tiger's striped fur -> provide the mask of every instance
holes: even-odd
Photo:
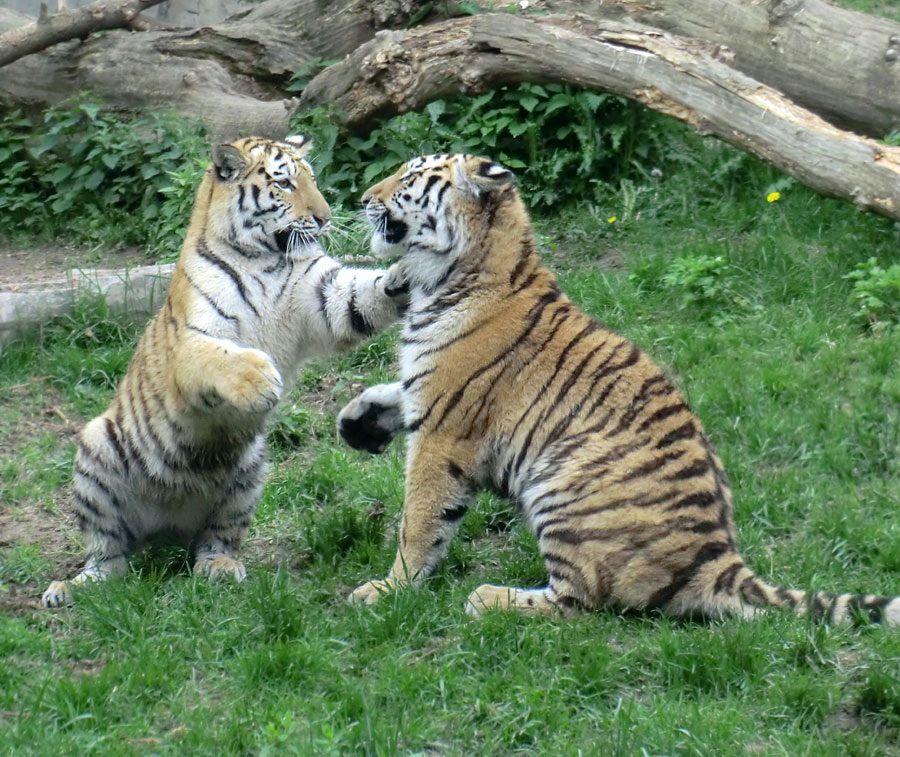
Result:
[[[400,426],[409,430],[406,488],[397,555],[388,578],[363,584],[351,594],[352,601],[372,603],[381,592],[428,575],[442,558],[475,490],[486,486],[512,499],[534,532],[549,575],[549,586],[537,590],[485,585],[471,593],[466,610],[473,615],[494,607],[536,612],[610,606],[684,614],[755,613],[760,607],[783,606],[838,622],[858,610],[892,626],[900,623],[900,598],[802,592],[768,585],[744,563],[736,547],[731,492],[721,463],[684,398],[643,350],[585,315],[561,292],[553,275],[539,260],[530,220],[505,168],[471,156],[434,156],[415,159],[366,192],[363,199],[374,230],[373,251],[401,256],[411,288],[401,343],[401,382],[369,388],[340,412],[339,427],[350,444],[378,451]]]
[[[234,554],[247,531],[266,477],[264,422],[302,359],[347,347],[396,321],[399,314],[397,296],[406,290],[396,268],[391,272],[347,269],[324,254],[316,239],[329,227],[331,212],[304,157],[311,145],[305,137],[289,137],[283,141],[248,138],[215,147],[212,161],[199,187],[186,238],[165,301],[140,338],[133,357],[107,411],[87,424],[79,436],[75,465],[73,501],[76,519],[85,536],[87,552],[85,568],[70,582],[53,582],[42,597],[44,606],[56,606],[70,600],[69,584],[125,572],[127,555],[152,537],[161,536],[194,548],[194,573],[243,579],[246,570]]]

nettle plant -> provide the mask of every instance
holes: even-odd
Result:
[[[618,96],[579,90],[560,84],[526,84],[496,89],[474,98],[459,97],[432,101],[422,112],[410,112],[380,123],[365,136],[343,134],[334,124],[329,111],[318,110],[303,114],[292,123],[292,131],[313,134],[316,147],[313,157],[319,182],[334,203],[354,208],[363,189],[413,156],[441,152],[465,152],[491,156],[513,170],[531,208],[541,211],[608,193],[608,187],[630,174],[639,175],[641,165],[654,165],[668,148],[668,120]]]
[[[50,108],[38,115],[28,115],[20,109],[0,109],[0,233],[63,236],[70,241],[108,241],[165,246],[181,231],[185,191],[189,211],[197,176],[191,173],[189,192],[177,182],[187,168],[206,161],[209,141],[201,125],[176,116],[156,115],[143,118],[129,118],[105,109],[101,104],[82,95]],[[169,211],[167,202],[178,206],[177,211]]]
[[[900,264],[894,264],[884,269],[874,256],[870,258],[844,277],[854,282],[851,298],[857,307],[857,318],[864,324],[877,333],[900,323]]]

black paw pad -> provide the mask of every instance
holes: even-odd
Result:
[[[339,432],[344,441],[352,448],[367,451],[374,454],[382,452],[392,440],[394,433],[384,428],[378,424],[379,412],[384,410],[376,405],[372,405],[359,418],[341,418],[339,425]]]

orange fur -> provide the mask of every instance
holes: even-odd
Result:
[[[534,531],[551,580],[546,588],[531,590],[485,584],[472,593],[466,608],[473,615],[495,607],[534,612],[605,607],[657,609],[674,614],[752,614],[758,608],[781,605],[839,622],[857,609],[894,626],[900,621],[900,598],[806,593],[768,585],[743,563],[736,546],[731,492],[722,465],[686,400],[645,352],[587,316],[562,293],[553,274],[540,262],[529,217],[504,168],[472,156],[433,156],[416,159],[365,193],[364,201],[375,230],[372,249],[383,255],[400,254],[412,289],[401,342],[401,383],[369,389],[342,411],[338,421],[346,438],[365,439],[367,429],[380,437],[397,413],[409,431],[406,490],[397,556],[387,578],[361,585],[351,599],[373,603],[385,590],[426,577],[440,561],[474,491],[485,486],[510,498]]]
[[[402,281],[382,271],[353,271],[326,257],[317,241],[332,216],[304,156],[311,145],[304,136],[275,141],[250,137],[213,148],[213,159],[198,189],[188,231],[165,301],[142,334],[129,366],[106,412],[89,422],[80,434],[75,463],[73,506],[88,547],[85,567],[71,582],[54,581],[43,595],[44,606],[55,606],[70,600],[70,585],[125,572],[127,555],[155,535],[193,548],[196,573],[212,577],[229,576],[241,581],[246,571],[235,554],[247,531],[266,476],[264,430],[267,417],[303,358],[343,348],[394,322],[399,312],[390,287],[402,290]]]

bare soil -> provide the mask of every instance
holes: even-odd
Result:
[[[4,246],[0,245],[0,290],[15,290],[16,286],[22,284],[32,285],[37,282],[64,279],[67,271],[76,268],[121,268],[147,264],[152,262],[145,250],[137,248],[126,248],[115,250],[98,250],[52,246],[44,246],[26,249]]]

